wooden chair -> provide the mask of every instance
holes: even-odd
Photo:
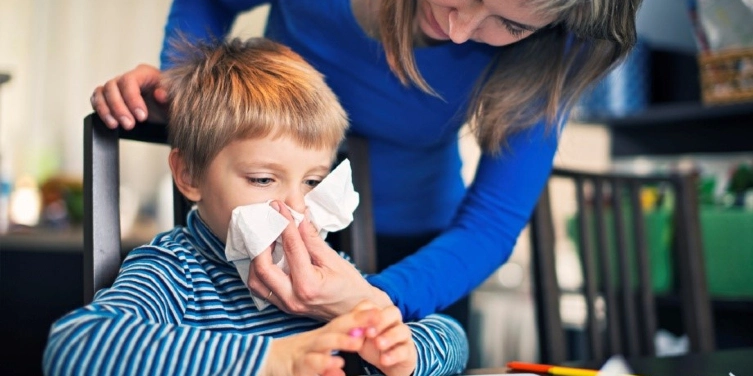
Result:
[[[705,352],[713,350],[715,345],[712,311],[706,283],[700,227],[696,177],[692,175],[678,174],[655,176],[636,176],[624,174],[599,174],[563,169],[554,169],[551,179],[569,179],[576,186],[578,249],[583,272],[583,289],[580,293],[585,297],[587,315],[585,331],[589,360],[602,361],[615,353],[626,356],[655,355],[654,336],[657,330],[656,295],[653,288],[646,234],[645,216],[641,204],[640,187],[659,184],[675,193],[672,221],[675,286],[673,293],[679,303],[685,332],[689,339],[691,352]],[[542,362],[559,364],[567,360],[565,332],[560,314],[560,298],[562,292],[555,273],[554,230],[549,186],[542,195],[531,220],[532,264],[535,284],[534,291]],[[606,315],[601,321],[597,319],[597,299],[603,299]],[[614,218],[609,232],[607,219],[609,210]],[[607,237],[610,232],[614,234],[612,241]],[[617,276],[612,276],[616,264]],[[637,275],[637,284],[631,275]]]
[[[167,130],[165,124],[139,123],[130,131],[109,129],[95,112],[85,117],[84,122],[84,302],[89,303],[98,289],[110,286],[117,275],[121,262],[121,246],[119,196],[120,179],[119,170],[119,140],[124,139],[162,145],[167,145]],[[355,189],[360,193],[360,204],[354,215],[354,222],[347,228],[340,232],[338,249],[350,254],[359,268],[364,272],[373,273],[376,269],[375,242],[372,217],[369,172],[366,143],[363,139],[349,136],[339,153],[340,160],[346,156],[351,160]],[[178,225],[184,225],[190,205],[174,186],[173,193],[174,223]]]

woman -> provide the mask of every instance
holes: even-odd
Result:
[[[268,265],[255,265],[250,289],[290,312],[326,318],[345,312],[366,296],[378,301],[389,297],[400,309],[406,319],[416,319],[445,308],[467,294],[507,260],[519,234],[526,224],[550,172],[559,134],[570,107],[584,88],[599,78],[628,53],[636,41],[635,16],[641,0],[297,0],[256,1],[250,0],[200,1],[174,0],[168,20],[162,57],[163,67],[169,59],[171,38],[181,33],[191,38],[225,36],[237,14],[263,3],[271,3],[265,36],[290,46],[323,73],[350,116],[352,131],[368,139],[379,267],[386,269],[368,279],[369,284],[350,280],[345,266],[327,258],[326,245],[311,238],[286,237],[287,252],[296,252],[308,261],[290,270],[293,278],[283,276]],[[159,117],[158,107],[148,110],[141,92],[160,103],[165,99],[158,69],[143,65],[98,87],[92,97],[92,105],[109,126],[131,128],[136,121]],[[460,176],[461,162],[458,150],[458,131],[466,122],[484,150],[473,183],[466,189]],[[464,323],[467,303],[454,316]]]

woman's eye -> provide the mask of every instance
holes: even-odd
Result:
[[[520,38],[524,32],[525,30],[518,28],[517,28],[513,26],[508,23],[505,23],[505,26],[510,34],[514,37],[516,38]]]
[[[248,177],[247,179],[249,183],[256,185],[262,186],[266,186],[271,184],[274,180],[272,178],[262,177]]]
[[[526,30],[523,29],[513,25],[506,20],[502,18],[498,18],[498,20],[513,37],[520,39]]]

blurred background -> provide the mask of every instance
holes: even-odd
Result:
[[[39,374],[42,351],[50,322],[82,303],[82,210],[83,118],[92,111],[88,100],[94,87],[140,63],[157,65],[170,0],[0,0],[0,340],[8,351],[0,352],[0,374]],[[669,0],[645,0],[638,19],[639,45],[629,59],[582,98],[563,133],[555,165],[596,171],[663,172],[680,169],[698,172],[704,244],[710,286],[715,305],[719,347],[753,345],[753,333],[739,330],[739,317],[753,313],[753,154],[753,26],[735,17],[751,12],[744,0],[703,1]],[[530,284],[528,232],[524,231],[510,261],[472,294],[475,328],[469,335],[473,348],[471,366],[500,366],[511,360],[535,360],[537,343]],[[121,147],[121,210],[124,247],[142,244],[159,231],[172,227],[170,180],[166,162],[168,149],[125,142]],[[553,180],[552,185],[560,285],[576,288],[581,284],[580,266],[568,225],[575,213],[574,187]],[[267,7],[261,7],[238,18],[231,34],[244,37],[262,35]],[[479,153],[473,139],[461,131],[465,178],[470,182]],[[563,302],[562,319],[577,329],[585,314],[584,303],[576,297]],[[666,352],[684,352],[682,333],[668,333]],[[657,192],[645,191],[645,210],[654,210]],[[720,72],[734,70],[733,78]]]

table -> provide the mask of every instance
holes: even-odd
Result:
[[[727,376],[731,374],[735,376],[746,376],[753,375],[753,348],[742,348],[738,349],[731,349],[719,350],[710,353],[696,354],[691,354],[669,357],[647,357],[631,358],[627,360],[634,374],[648,376]],[[503,368],[494,368],[490,369],[476,369],[466,371],[470,375],[478,375],[503,374],[507,371]],[[601,365],[585,362],[567,364],[576,367],[598,369]]]

